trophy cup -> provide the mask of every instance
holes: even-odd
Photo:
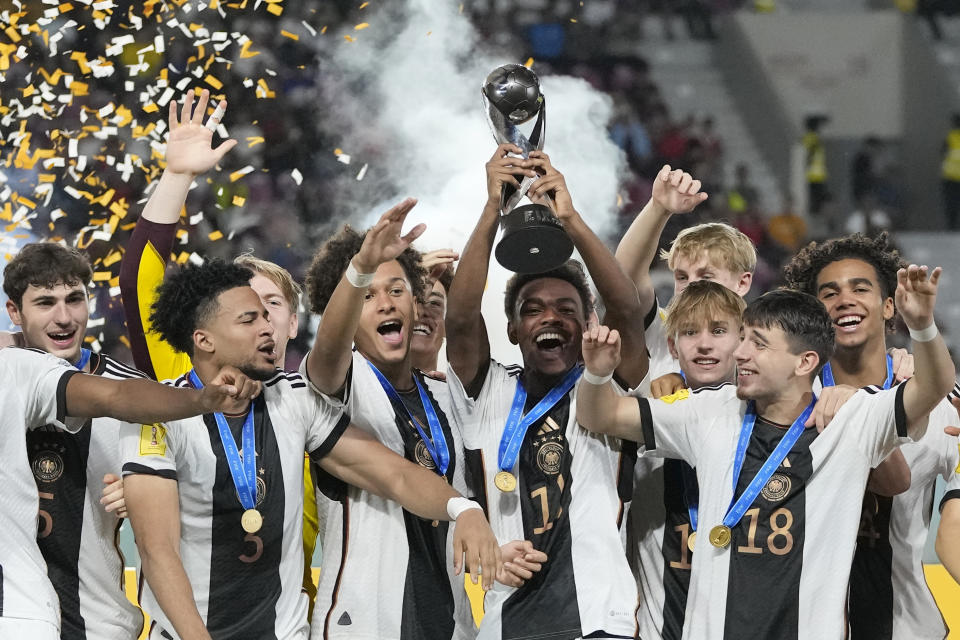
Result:
[[[504,184],[500,206],[500,224],[503,235],[495,250],[496,260],[508,270],[519,273],[540,273],[556,268],[570,258],[574,247],[562,224],[546,205],[533,203],[517,206],[537,178],[524,177],[519,187]],[[498,144],[511,143],[521,148],[524,159],[531,151],[542,149],[544,141],[545,121],[545,99],[540,91],[538,78],[531,70],[521,64],[507,64],[497,68],[487,76],[481,92],[489,126]],[[528,139],[520,130],[519,126],[535,117],[536,121]]]

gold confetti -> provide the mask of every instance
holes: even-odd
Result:
[[[299,35],[289,32],[285,30],[281,30],[281,35],[290,39],[297,41],[299,40]],[[276,6],[274,5],[268,5],[271,6]]]
[[[267,4],[267,11],[272,14],[276,16],[280,16],[283,11],[283,7],[279,4]]]
[[[533,57],[529,57],[524,64],[524,66],[531,69],[534,63],[534,59]]]
[[[246,139],[248,144],[248,148],[254,146],[258,144],[264,143],[265,140],[263,136],[248,136]]]
[[[353,37],[348,34],[346,34],[345,33],[344,38],[347,42],[351,42],[351,43],[356,41]]]
[[[359,10],[362,10],[366,8],[369,4],[370,3],[365,1],[359,6]]]
[[[355,25],[354,29],[358,31],[361,30],[368,28],[370,26],[369,23],[364,22],[359,24]]]
[[[219,240],[223,238],[223,234],[220,230],[216,230],[208,233],[208,239],[211,241],[215,241]],[[233,199],[236,200],[236,197]]]
[[[241,196],[237,195],[235,195],[232,199],[232,204],[235,206],[241,207],[243,206],[245,202],[245,198]]]
[[[215,89],[220,90],[223,86],[222,82],[213,76],[208,74],[204,79],[204,81]]]

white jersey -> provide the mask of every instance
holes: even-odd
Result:
[[[349,419],[313,392],[299,374],[279,371],[264,384],[262,394],[253,401],[257,483],[257,508],[264,518],[261,530],[246,534],[239,523],[244,509],[237,495],[214,416],[209,414],[158,425],[137,425],[124,429],[121,445],[124,453],[123,475],[146,474],[177,480],[180,506],[180,554],[200,615],[214,640],[240,637],[283,640],[308,637],[307,596],[302,590],[303,568],[302,527],[304,450],[319,460],[330,451],[349,424]],[[177,637],[171,624],[145,583],[140,603],[153,620],[150,637]],[[244,416],[227,419],[239,450]],[[185,375],[172,384],[181,388],[190,386]]]
[[[316,468],[318,511],[323,512],[323,563],[310,633],[314,640],[339,638],[379,640],[445,640],[474,637],[475,630],[462,576],[453,576],[453,524],[445,521],[428,521],[406,511],[398,503],[348,485]],[[400,455],[434,472],[437,467],[409,416],[411,412],[429,438],[431,433],[418,391],[398,392],[404,406],[395,406],[364,357],[355,352],[342,404],[354,424]],[[436,410],[451,457],[445,478],[461,493],[467,495],[461,434],[451,420],[450,398],[446,383],[415,372]],[[305,374],[306,357],[300,369]]]
[[[940,502],[938,509],[942,511],[945,505],[949,500],[960,499],[960,466],[958,466],[951,477],[946,486],[945,492]]]
[[[143,617],[139,609],[127,599],[124,588],[124,560],[117,544],[121,520],[104,510],[100,502],[104,474],[121,474],[121,456],[119,442],[122,422],[109,418],[97,418],[87,422],[77,433],[68,433],[52,424],[27,434],[28,455],[40,498],[40,516],[37,540],[47,566],[48,575],[56,590],[60,601],[62,636],[74,640],[130,640],[138,636],[143,625]],[[103,354],[91,354],[90,369],[92,374],[113,379],[125,379],[145,376]]]
[[[873,387],[858,391],[839,411],[823,434],[812,428],[806,429],[740,521],[732,527],[732,541],[725,549],[714,548],[708,541],[709,530],[722,522],[733,497],[733,460],[747,403],[738,399],[735,386],[677,394],[670,402],[638,398],[645,446],[659,456],[684,459],[696,469],[699,486],[699,537],[693,557],[684,638],[789,638],[806,639],[843,638],[846,630],[845,601],[865,485],[869,471],[907,440],[902,400],[903,384],[885,392]],[[775,425],[758,417],[735,492],[739,497],[782,438],[788,425]]]
[[[681,368],[678,360],[674,358],[669,349],[665,324],[667,317],[665,310],[659,307],[655,300],[651,313],[644,319],[645,327],[645,340],[649,361],[648,372],[635,391],[636,395],[650,396],[650,386],[653,380],[669,373],[679,373]]]
[[[618,490],[622,464],[619,440],[587,432],[576,421],[576,387],[568,393],[549,411],[528,429],[512,472],[518,480],[516,490],[502,493],[493,482],[498,469],[498,451],[521,372],[519,367],[507,368],[491,360],[479,396],[471,399],[451,368],[447,375],[453,397],[456,420],[462,427],[473,493],[484,506],[491,525],[501,544],[514,540],[529,540],[550,559],[518,590],[497,583],[484,599],[485,614],[477,638],[495,640],[502,638],[567,640],[599,632],[609,636],[633,638],[636,633],[637,590],[621,545],[618,531],[623,503]],[[528,397],[525,413],[539,399]],[[632,460],[625,473],[628,480]]]
[[[0,349],[0,378],[3,388],[0,398],[0,490],[0,529],[3,533],[3,542],[0,546],[0,618],[20,619],[46,622],[60,628],[60,615],[57,595],[47,575],[46,565],[37,544],[38,493],[27,452],[26,432],[49,424],[76,431],[82,425],[66,423],[66,384],[70,376],[80,372],[62,360],[42,352],[12,348]]]

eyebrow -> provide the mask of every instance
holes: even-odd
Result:
[[[864,284],[874,288],[874,282],[867,278],[856,277],[854,278],[850,278],[847,282],[852,285]],[[817,289],[818,293],[824,289],[830,289],[839,290],[840,286],[835,280],[821,284]]]
[[[764,344],[770,344],[766,337],[759,329],[752,327],[751,326],[750,330],[754,336]]]

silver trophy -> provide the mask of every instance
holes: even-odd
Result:
[[[570,258],[574,247],[562,224],[546,205],[532,203],[517,207],[537,178],[524,177],[519,187],[505,184],[501,195],[500,222],[503,235],[495,250],[497,261],[507,269],[519,273],[541,273],[556,268]],[[481,91],[488,123],[498,144],[511,143],[522,149],[522,155],[525,159],[531,151],[543,149],[545,127],[545,99],[540,90],[538,78],[531,70],[521,64],[508,64],[497,68],[487,76]],[[529,138],[521,132],[518,126],[537,116]]]

